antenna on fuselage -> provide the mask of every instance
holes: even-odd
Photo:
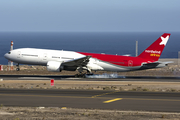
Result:
[[[13,66],[13,62],[9,60],[8,62],[8,66],[9,70],[13,70],[14,69]],[[13,41],[11,41],[11,44],[10,51],[14,50],[13,49],[13,43],[14,45]]]

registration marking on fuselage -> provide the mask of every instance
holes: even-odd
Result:
[[[122,100],[122,98],[116,98],[114,99],[109,100],[107,101],[102,102],[104,103],[108,103],[113,102],[118,100]]]

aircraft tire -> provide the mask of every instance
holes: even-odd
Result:
[[[20,68],[16,68],[16,71],[20,71]]]

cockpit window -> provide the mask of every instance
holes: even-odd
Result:
[[[9,54],[11,54],[10,50],[8,53]]]

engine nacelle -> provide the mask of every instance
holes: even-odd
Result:
[[[102,67],[96,64],[90,63],[88,63],[87,67],[92,70],[96,70],[94,71],[98,70],[96,71],[100,70],[104,70]]]
[[[47,64],[47,70],[53,72],[61,72],[64,68],[61,64],[61,62],[53,61],[49,61]]]

